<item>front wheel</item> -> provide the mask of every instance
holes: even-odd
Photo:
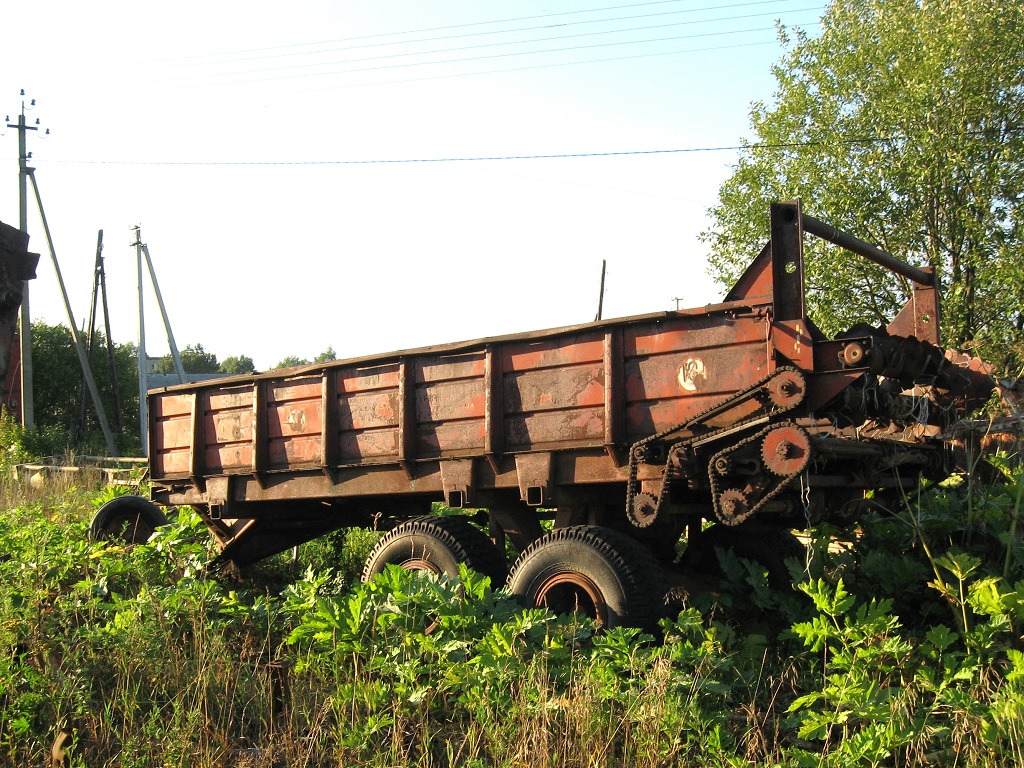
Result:
[[[509,577],[509,589],[525,606],[546,607],[556,613],[584,615],[607,629],[622,625],[654,630],[665,592],[660,573],[650,552],[625,534],[597,526],[572,526],[557,529],[537,540],[519,557]]]
[[[454,578],[458,576],[460,564],[489,577],[493,588],[498,589],[505,583],[506,567],[504,558],[489,538],[463,518],[451,516],[427,516],[409,520],[395,527],[380,540],[368,556],[362,575],[362,581],[367,582],[391,564],[410,570],[421,570]]]
[[[159,507],[147,499],[137,496],[119,496],[103,504],[92,519],[89,529],[89,538],[93,541],[119,539],[129,544],[143,543],[149,540],[157,528],[168,523],[167,518]]]

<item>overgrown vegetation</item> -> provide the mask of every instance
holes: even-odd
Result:
[[[626,628],[600,633],[588,622],[523,608],[470,572],[449,583],[394,569],[365,586],[357,574],[374,535],[361,531],[338,534],[303,548],[298,563],[277,559],[241,575],[204,573],[211,551],[205,525],[186,507],[145,546],[86,542],[87,519],[112,491],[4,485],[0,538],[0,764],[44,765],[62,732],[70,764],[81,766],[409,766],[668,766],[672,765],[897,766],[986,766],[1024,763],[1024,552],[1019,533],[1024,477],[1012,473],[1001,486],[935,488],[889,514],[869,518],[858,531],[819,530],[806,563],[791,562],[796,589],[771,590],[762,568],[723,554],[728,579],[718,593],[697,595],[663,623],[658,639]]]

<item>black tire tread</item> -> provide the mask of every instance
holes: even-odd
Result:
[[[628,625],[650,630],[655,630],[662,611],[665,588],[664,579],[656,563],[652,552],[626,534],[601,526],[579,525],[556,529],[532,543],[518,558],[510,571],[508,585],[515,591],[516,581],[524,566],[540,549],[557,542],[575,542],[600,554],[620,575],[625,588],[629,612],[626,621]]]
[[[151,501],[143,497],[130,495],[116,497],[102,505],[95,514],[90,522],[88,533],[89,540],[94,542],[112,538],[110,526],[119,519],[136,515],[148,525],[154,529],[168,523],[168,519],[161,509]],[[137,540],[128,540],[128,543],[141,543]]]
[[[507,575],[507,568],[504,558],[490,539],[463,517],[430,515],[409,519],[392,529],[380,539],[368,557],[362,573],[361,581],[366,582],[372,577],[377,555],[397,539],[409,534],[424,534],[436,539],[449,549],[456,559],[475,571],[490,578],[492,588],[498,589],[504,585]]]

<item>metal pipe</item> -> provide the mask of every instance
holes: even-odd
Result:
[[[804,214],[802,220],[804,230],[854,253],[862,256],[875,263],[922,285],[932,286],[936,283],[934,274],[909,264],[894,256],[833,226],[827,224],[811,216]]]

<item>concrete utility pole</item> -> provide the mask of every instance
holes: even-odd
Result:
[[[69,329],[79,360],[84,380],[93,402],[98,420],[105,439],[109,455],[113,457],[118,456],[117,447],[106,417],[105,411],[89,362],[86,350],[77,331],[74,314],[71,309],[70,302],[62,276],[48,224],[43,207],[40,193],[33,169],[29,169],[29,177],[32,184],[41,221],[68,319]]]
[[[185,383],[185,374],[161,292],[147,244],[142,241],[140,225],[132,228],[134,234],[134,241],[131,245],[136,248],[138,288],[139,336],[138,348],[139,362],[140,438],[144,456],[149,456],[148,433],[148,403],[147,399],[148,379],[145,339],[143,257],[144,256],[166,332],[172,359],[180,383]]]
[[[31,348],[31,320],[29,300],[29,284],[26,280],[23,284],[23,296],[20,310],[19,331],[21,358],[21,425],[27,429],[34,428],[33,370]],[[16,124],[7,123],[8,128],[18,128],[19,144],[19,229],[27,234],[27,185],[29,173],[33,170],[27,165],[32,153],[27,152],[26,136],[28,130],[38,130],[37,126],[26,125],[25,111],[24,88],[20,94],[22,96],[21,111]],[[34,108],[36,100],[32,99],[29,106]]]

